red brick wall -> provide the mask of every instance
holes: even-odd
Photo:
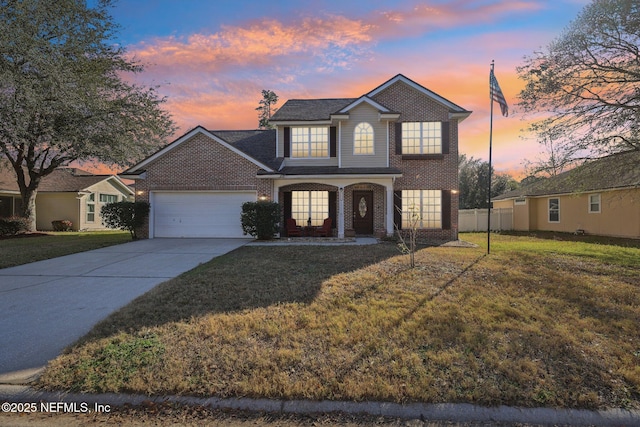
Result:
[[[255,190],[258,196],[264,195],[273,200],[271,180],[259,179],[255,177],[259,169],[255,164],[201,133],[197,133],[173,149],[146,165],[146,179],[136,180],[136,200],[149,202],[149,192],[156,190],[182,190],[186,191],[211,190]],[[148,223],[139,232],[140,237],[148,238]]]
[[[449,154],[444,154],[442,159],[414,160],[403,160],[401,155],[396,155],[395,138],[395,123],[390,123],[390,166],[398,168],[402,171],[403,177],[397,179],[394,186],[395,190],[412,189],[425,189],[458,190],[458,124],[457,120],[450,120],[450,145]],[[402,82],[397,82],[376,95],[374,99],[394,111],[402,112],[398,121],[449,121],[449,109],[433,100],[421,92]],[[420,230],[420,236],[424,238],[451,240],[457,238],[458,220],[458,194],[452,194],[451,223],[451,230]]]

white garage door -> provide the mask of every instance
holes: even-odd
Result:
[[[244,237],[240,223],[241,207],[244,202],[256,200],[256,192],[157,192],[153,194],[152,203],[154,237]]]

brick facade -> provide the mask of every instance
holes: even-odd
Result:
[[[258,166],[202,133],[198,133],[145,166],[146,174],[145,179],[137,180],[135,186],[136,200],[149,202],[149,194],[153,191],[169,191],[173,190],[184,191],[230,191],[255,190],[258,197],[264,196],[271,200],[273,199],[271,181],[257,178]],[[141,238],[148,238],[149,226],[147,222],[138,233]]]
[[[388,120],[389,150],[389,168],[403,173],[393,180],[393,190],[441,190],[451,195],[451,208],[442,211],[450,211],[450,217],[442,222],[450,224],[450,229],[424,229],[419,231],[419,238],[447,240],[457,239],[458,221],[458,120],[450,118],[452,112],[464,115],[469,112],[437,96],[400,75],[373,92],[371,98],[391,111],[401,113],[397,120]],[[278,178],[256,177],[261,169],[256,162],[249,160],[246,155],[219,142],[206,130],[189,132],[175,147],[170,146],[157,156],[141,163],[139,170],[134,167],[131,171],[145,170],[145,177],[136,181],[136,200],[149,201],[149,193],[155,191],[255,191],[258,197],[274,200],[274,187]],[[336,185],[344,185],[343,199],[344,219],[343,227],[345,234],[353,230],[353,191],[371,191],[373,195],[373,220],[374,234],[379,236],[389,233],[389,213],[387,188],[391,187],[391,177],[387,184],[372,178],[368,183],[367,178],[349,180],[344,184],[335,184],[340,181],[328,174],[325,185],[316,174],[310,172],[314,177],[313,182],[300,183],[301,178],[297,175],[297,183],[278,188],[278,200],[282,201],[284,192],[295,190],[320,191],[341,191]],[[396,153],[396,122],[428,122],[432,121],[448,122],[449,137],[448,152],[435,156],[405,156]],[[148,225],[139,234],[143,237],[148,237]],[[340,212],[339,206],[333,206],[336,212]],[[349,144],[345,139],[340,144]],[[331,126],[339,124],[335,120]],[[279,173],[274,169],[274,177]]]
[[[450,142],[449,153],[443,155],[441,159],[405,160],[402,155],[396,154],[396,146],[395,123],[389,123],[390,145],[390,165],[403,171],[403,176],[397,179],[394,185],[394,190],[411,190],[426,189],[455,191],[451,196],[452,203],[450,216],[451,230],[427,229],[419,230],[419,236],[423,238],[442,240],[452,240],[457,239],[458,222],[458,120],[449,120],[449,111],[447,107],[429,98],[419,91],[403,82],[398,82],[372,97],[377,101],[395,111],[401,112],[398,121],[450,121]]]

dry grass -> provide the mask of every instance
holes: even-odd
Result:
[[[494,236],[491,256],[485,256],[483,248],[425,248],[416,254],[417,269],[409,269],[407,256],[397,256],[391,243],[368,247],[245,247],[164,284],[106,320],[75,347],[52,363],[41,380],[42,387],[89,391],[119,391],[253,397],[437,402],[467,402],[491,405],[640,408],[640,256],[638,248],[513,236]],[[466,239],[482,244],[483,235],[466,235]]]

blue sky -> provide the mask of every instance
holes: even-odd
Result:
[[[540,150],[536,140],[520,131],[527,126],[515,105],[522,83],[517,78],[515,68],[523,63],[523,57],[548,44],[574,19],[588,0],[459,0],[333,1],[129,0],[119,0],[112,11],[115,21],[122,26],[117,40],[132,56],[146,65],[146,71],[136,77],[136,81],[148,85],[159,85],[159,93],[167,97],[166,106],[180,127],[178,135],[197,125],[212,129],[250,129],[258,127],[256,111],[262,88],[274,90],[280,97],[280,105],[290,98],[320,98],[360,96],[400,73],[474,113],[460,126],[460,153],[488,160],[489,103],[488,76],[491,59],[496,61],[496,75],[510,107],[510,117],[494,116],[493,161],[498,170],[521,174],[523,160],[536,158]]]

